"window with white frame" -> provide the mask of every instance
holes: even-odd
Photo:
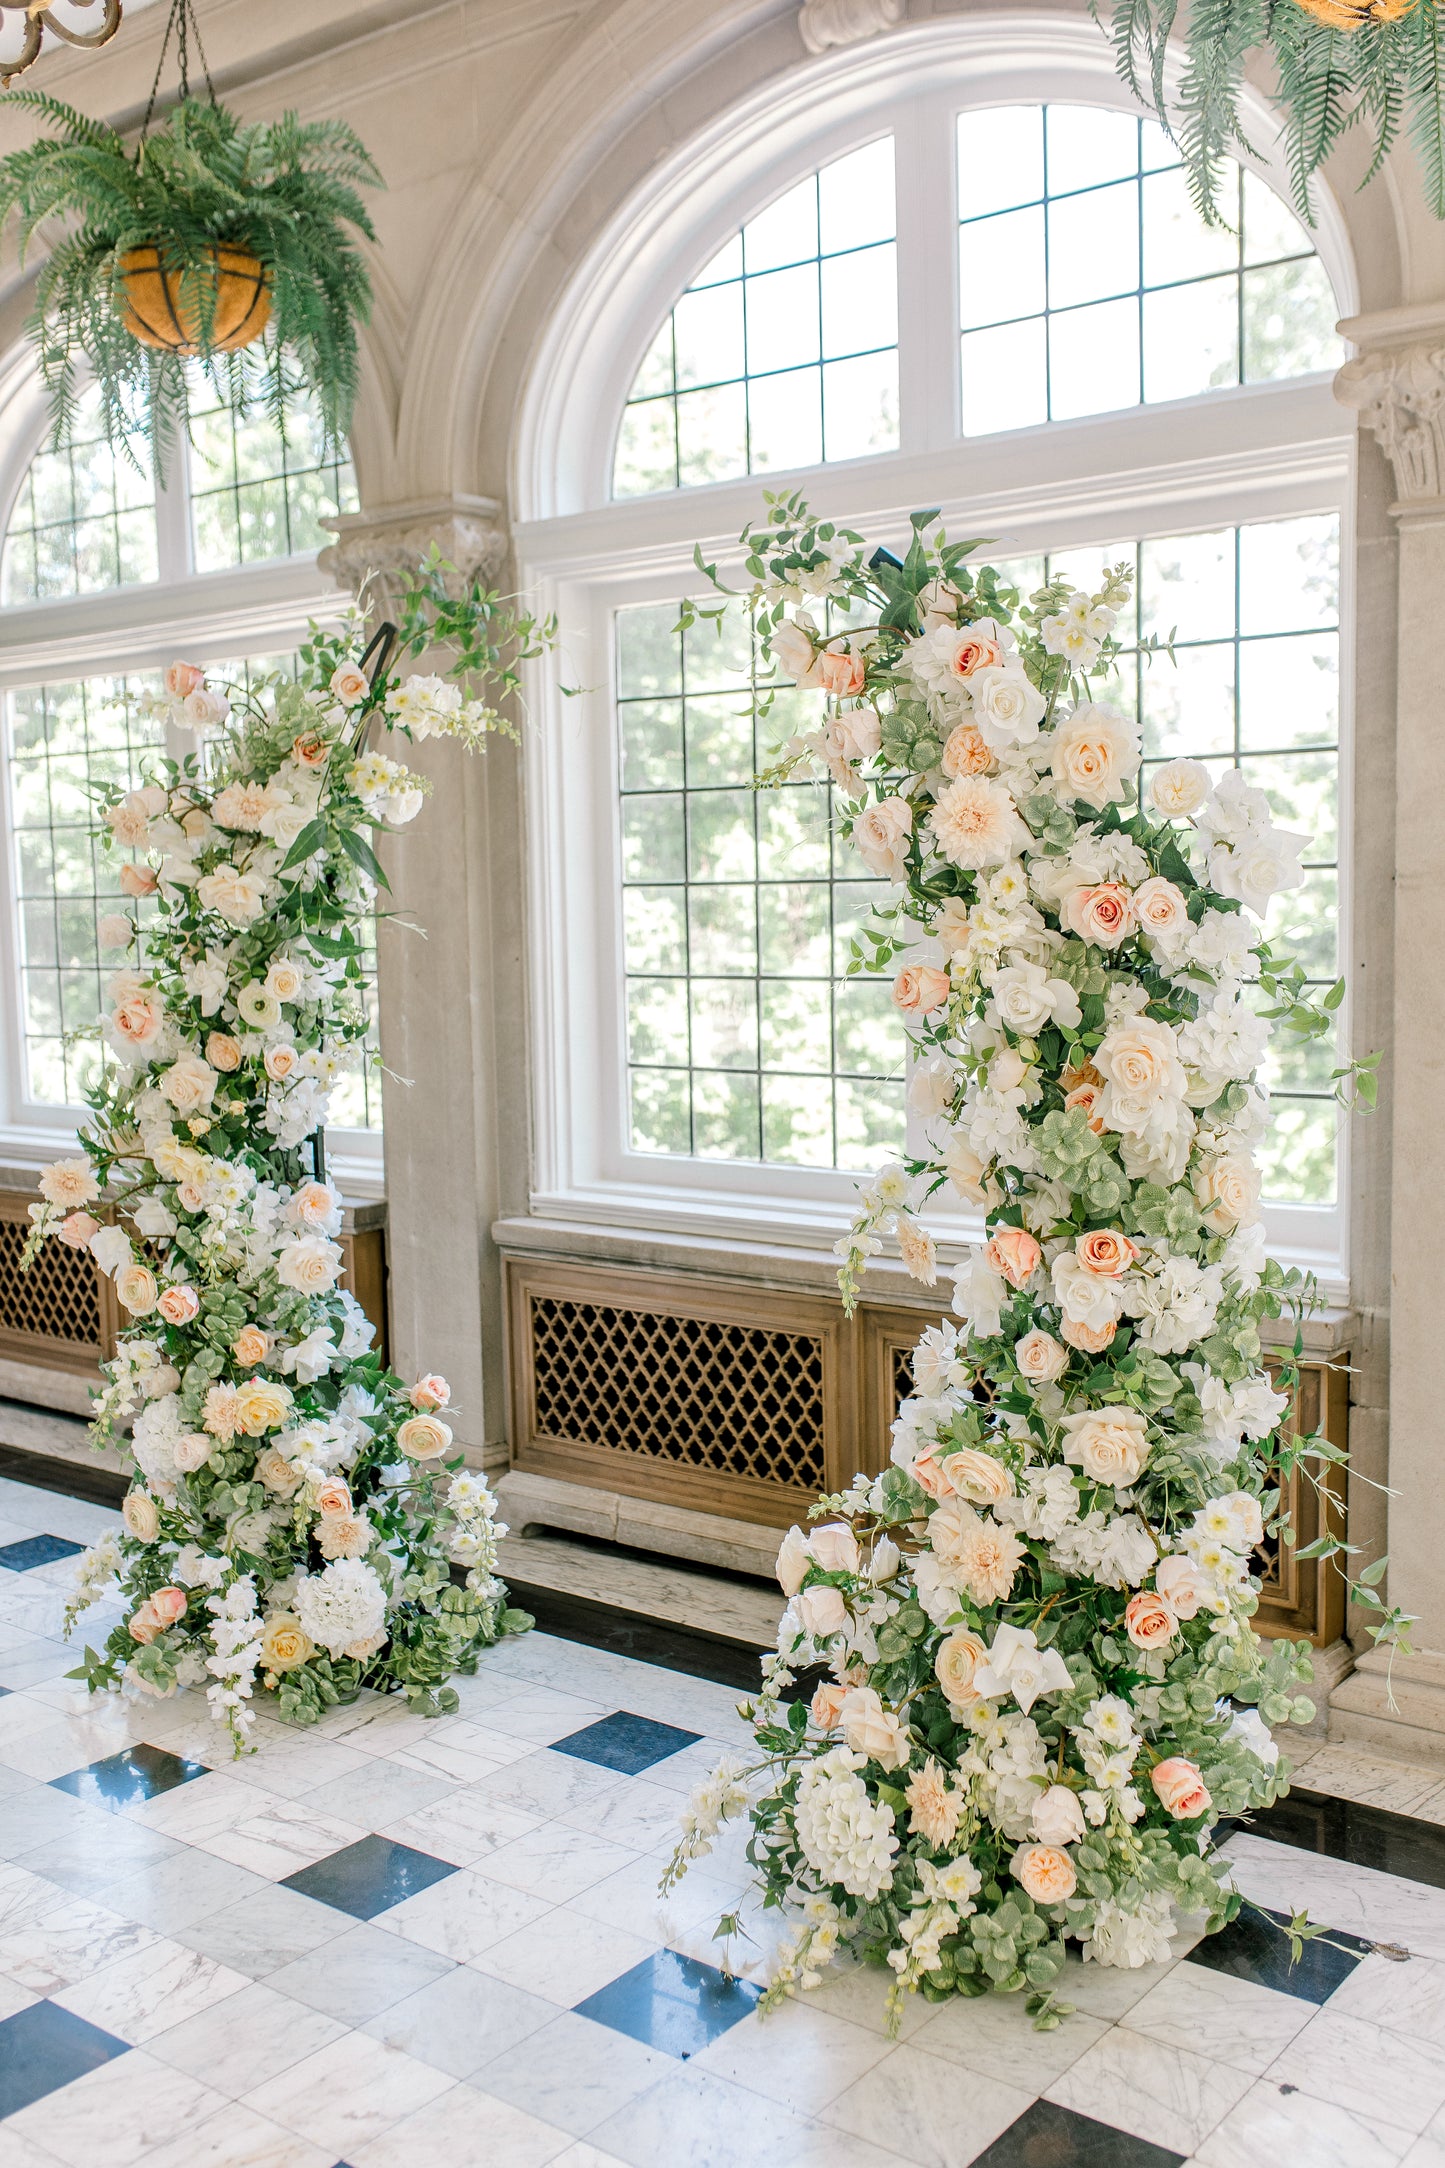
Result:
[[[1327,198],[1313,230],[1297,220],[1278,168],[1241,164],[1226,190],[1233,227],[1208,229],[1194,212],[1169,138],[1083,63],[1041,63],[1033,97],[1014,66],[965,67],[963,24],[920,95],[926,32],[910,33],[911,69],[878,51],[872,106],[855,90],[863,62],[836,63],[853,90],[830,128],[823,97],[789,109],[799,138],[792,170],[717,141],[699,151],[689,199],[682,162],[658,195],[651,317],[643,318],[640,273],[599,262],[533,407],[522,458],[535,498],[518,536],[525,570],[575,629],[591,730],[562,702],[534,749],[537,938],[546,1058],[538,1063],[537,1211],[678,1228],[835,1232],[859,1166],[872,1167],[907,1138],[905,1040],[884,986],[843,978],[850,938],[880,889],[848,858],[825,787],[752,788],[810,696],[790,694],[756,724],[744,623],[677,631],[677,598],[704,593],[692,556],[741,572],[733,536],[762,509],[762,476],[887,543],[905,538],[910,509],[940,505],[950,533],[994,537],[980,554],[1029,582],[1049,570],[1131,560],[1138,566],[1135,633],[1170,642],[1173,655],[1124,655],[1115,696],[1137,714],[1147,763],[1189,752],[1263,786],[1283,824],[1310,835],[1305,887],[1276,899],[1267,930],[1325,982],[1343,965],[1347,884],[1341,780],[1339,533],[1350,443],[1328,382],[1343,353],[1333,325],[1354,304],[1349,254]],[[1341,1123],[1330,1089],[1333,1046],[1276,1057],[1267,1183],[1273,1245],[1331,1272],[1342,1253]],[[829,442],[826,383],[850,292],[858,341],[869,335],[876,435]],[[779,275],[784,233],[794,283],[792,347],[772,322],[751,342],[753,287]],[[796,418],[780,442],[778,390],[754,432],[757,389],[788,377]],[[864,212],[829,223],[822,209],[833,188]],[[686,202],[709,206],[687,235]]]
[[[175,653],[203,662],[216,681],[247,685],[272,671],[288,672],[309,616],[335,614],[336,598],[315,569],[316,553],[330,538],[321,518],[358,508],[351,464],[327,454],[311,403],[300,395],[288,402],[283,429],[260,403],[235,407],[200,387],[193,442],[179,448],[158,488],[143,444],[113,449],[90,412],[61,453],[16,424],[7,444],[0,415],[0,511],[9,506],[0,543],[0,788],[6,863],[0,894],[0,953],[7,1024],[0,1034],[0,1125],[12,1155],[38,1156],[74,1125],[100,1054],[95,1040],[82,1037],[100,1011],[104,980],[117,960],[99,946],[97,921],[118,902],[116,861],[96,852],[89,835],[94,784],[140,782],[155,754],[185,752],[138,705]],[[360,1055],[334,1100],[333,1151],[354,1187],[380,1183],[380,1100],[374,1068]]]

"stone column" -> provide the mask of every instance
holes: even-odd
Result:
[[[499,1209],[498,1104],[525,1094],[499,1085],[498,1065],[523,1062],[522,1026],[513,978],[520,946],[513,900],[521,878],[515,749],[499,738],[480,756],[438,740],[392,750],[434,785],[421,814],[408,828],[383,834],[377,846],[392,889],[382,896],[378,949],[392,1363],[406,1377],[431,1368],[445,1373],[454,1391],[456,1436],[473,1465],[505,1464],[505,1426],[499,1267],[488,1230]],[[500,507],[493,499],[458,497],[386,507],[329,521],[338,541],[321,554],[320,565],[353,592],[365,592],[374,622],[394,614],[403,583],[434,543],[465,579],[495,580],[509,549]],[[499,1000],[509,1013],[501,1031],[495,1013]]]
[[[1445,622],[1445,306],[1393,310],[1341,326],[1358,351],[1336,378],[1337,395],[1356,410],[1387,461],[1395,490],[1389,513],[1396,529],[1394,623],[1370,623],[1368,549],[1359,551],[1363,596],[1357,631],[1362,657],[1373,651],[1384,672],[1383,633],[1394,631],[1394,746],[1381,730],[1356,765],[1380,775],[1393,759],[1393,900],[1388,899],[1388,866],[1370,836],[1369,774],[1357,796],[1356,973],[1384,960],[1393,996],[1372,1042],[1357,1028],[1356,1049],[1387,1039],[1388,1223],[1379,1196],[1355,1201],[1373,1229],[1372,1246],[1387,1256],[1389,1436],[1384,1538],[1389,1550],[1388,1601],[1415,1615],[1413,1654],[1393,1661],[1362,1639],[1356,1670],[1331,1696],[1330,1735],[1445,1766],[1445,1407],[1441,1367],[1445,1341],[1445,1282],[1439,1250],[1445,1176],[1445,725],[1442,719],[1442,626]],[[1369,501],[1370,469],[1385,464],[1362,435],[1361,503]],[[1392,810],[1377,799],[1373,814],[1382,823]],[[1370,954],[1371,926],[1384,959]],[[1375,605],[1387,599],[1376,579]]]

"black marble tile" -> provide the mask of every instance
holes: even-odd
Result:
[[[659,1951],[575,2006],[576,2013],[685,2061],[750,2013],[760,1998],[760,1990],[748,1983],[729,1979],[715,1967],[670,1950]]]
[[[1187,2157],[1040,2098],[975,2159],[972,2168],[1177,2168]]]
[[[373,1834],[284,1878],[279,1885],[362,1920],[369,1920],[458,1871],[455,1866],[418,1850]]]
[[[617,1712],[551,1744],[552,1750],[628,1774],[636,1774],[697,1742],[702,1735],[625,1712]]]
[[[23,1572],[67,1558],[80,1555],[86,1546],[71,1540],[47,1534],[39,1534],[0,1546],[0,1567],[15,1572]]]
[[[128,2044],[54,2003],[42,2000],[0,2022],[0,2119],[7,2117],[128,2051]]]
[[[1246,1905],[1233,1923],[1197,1944],[1184,1960],[1318,2004],[1323,2004],[1352,1972],[1371,1944],[1331,1926],[1320,1937],[1306,1941],[1299,1961],[1295,1963],[1286,1932],[1287,1916]]]
[[[1445,1889],[1445,1827],[1384,1809],[1301,1790],[1292,1790],[1284,1799],[1230,1825],[1258,1837]]]
[[[50,1781],[53,1788],[64,1791],[87,1803],[116,1813],[211,1772],[205,1765],[143,1742]]]

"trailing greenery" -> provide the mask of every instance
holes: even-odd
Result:
[[[1301,215],[1312,222],[1310,179],[1346,133],[1361,126],[1373,135],[1374,152],[1366,178],[1372,178],[1405,129],[1413,142],[1431,211],[1445,218],[1445,63],[1438,0],[1180,0],[1089,0],[1095,16],[1108,30],[1121,77],[1137,96],[1153,104],[1163,125],[1180,146],[1191,190],[1204,216],[1221,224],[1218,191],[1222,162],[1252,149],[1238,109],[1241,89],[1252,56],[1265,51],[1275,64],[1273,100],[1281,115],[1293,194]],[[1165,54],[1173,34],[1184,64],[1176,91],[1166,85]]]
[[[358,385],[357,325],[370,318],[371,282],[356,237],[377,238],[358,190],[381,183],[375,165],[354,131],[341,120],[302,122],[291,112],[272,122],[245,124],[223,106],[188,97],[137,144],[40,91],[16,91],[0,102],[41,115],[56,132],[0,159],[0,226],[17,213],[21,257],[46,221],[71,222],[41,268],[29,330],[51,400],[57,444],[68,439],[88,369],[98,387],[105,430],[114,443],[142,430],[150,435],[158,475],[178,431],[188,428],[188,368],[200,367],[241,410],[259,396],[279,424],[287,393],[303,385],[313,393],[329,444],[344,444]],[[200,362],[145,346],[124,326],[123,256],[148,245],[158,248],[164,269],[178,278],[183,311],[194,312]],[[272,314],[264,340],[243,359],[213,348],[217,288],[213,250],[220,244],[248,249],[266,265]]]

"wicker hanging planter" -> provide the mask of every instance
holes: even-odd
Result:
[[[165,269],[160,248],[152,246],[128,250],[118,260],[126,298],[120,312],[126,329],[143,344],[181,356],[196,356],[205,351],[237,351],[262,337],[271,315],[270,274],[260,259],[244,247],[219,245],[206,253],[214,268],[215,296],[209,343],[200,338],[208,295],[196,289],[209,282]]]

